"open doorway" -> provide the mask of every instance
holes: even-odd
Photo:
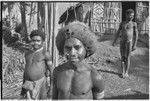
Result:
[[[122,2],[122,21],[125,21],[126,19],[126,10],[129,9],[133,9],[135,12],[136,15],[136,2],[132,2],[126,1],[124,2]],[[133,20],[134,22],[135,20],[135,16]]]

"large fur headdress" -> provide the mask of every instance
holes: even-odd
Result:
[[[88,57],[92,55],[96,51],[95,40],[95,34],[89,29],[90,28],[83,23],[81,22],[73,22],[69,24],[68,25],[61,29],[60,30],[58,33],[57,37],[56,38],[56,45],[58,50],[61,55],[65,54],[64,53],[63,51],[65,40],[69,38],[76,38],[82,42],[85,47],[87,53],[86,57]]]

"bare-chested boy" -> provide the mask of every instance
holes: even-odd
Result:
[[[120,44],[121,61],[122,73],[122,77],[125,78],[123,77],[128,77],[128,72],[130,64],[130,57],[131,51],[135,50],[136,48],[136,46],[138,38],[138,34],[137,23],[132,21],[134,17],[134,11],[132,9],[128,9],[126,12],[126,21],[123,21],[120,25],[115,37],[113,44],[114,47],[114,43],[115,45],[117,38],[120,36],[121,37]],[[133,40],[134,34],[135,36],[135,40]]]
[[[23,97],[23,98],[30,99],[47,99],[47,93],[48,89],[46,79],[46,74],[45,76],[46,70],[49,70],[50,72],[52,65],[51,58],[49,54],[43,46],[43,43],[45,39],[45,33],[39,30],[33,30],[30,35],[31,41],[32,39],[31,44],[33,48],[33,50],[29,50],[29,49],[25,51],[25,59],[26,61],[23,80],[23,85],[22,89],[21,94]]]
[[[68,61],[65,63],[55,68],[53,74],[53,99],[100,99],[104,97],[104,83],[101,76],[99,74],[97,70],[95,69],[90,65],[85,62],[85,58],[89,57],[90,56],[95,52],[96,48],[94,42],[94,35],[84,23],[78,22],[73,22],[68,25],[60,30],[56,38],[56,45],[58,49],[60,54],[66,56],[66,57]]]

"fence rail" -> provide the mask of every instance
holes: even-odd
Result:
[[[107,33],[111,34],[116,33],[117,29],[118,30],[120,22],[110,21],[92,21],[91,24],[92,22],[91,26],[92,24],[91,28],[94,32],[105,33],[106,33],[109,34]]]
[[[108,34],[112,34],[116,33],[119,27],[120,22],[118,22],[112,21],[114,22],[106,21],[91,21],[91,25],[93,25],[91,27],[92,31],[99,33]],[[146,28],[144,29],[138,29],[140,35],[141,34],[149,34],[149,30]]]

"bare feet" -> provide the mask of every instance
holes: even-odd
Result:
[[[125,73],[124,77],[125,75],[125,77],[129,77],[128,73]]]
[[[120,78],[125,78],[125,76],[123,72],[120,76]]]
[[[128,73],[124,73],[126,74],[122,73],[120,76],[120,78],[126,79],[125,78],[129,77]]]
[[[125,76],[125,64],[122,60],[122,75],[119,77],[124,78]]]

